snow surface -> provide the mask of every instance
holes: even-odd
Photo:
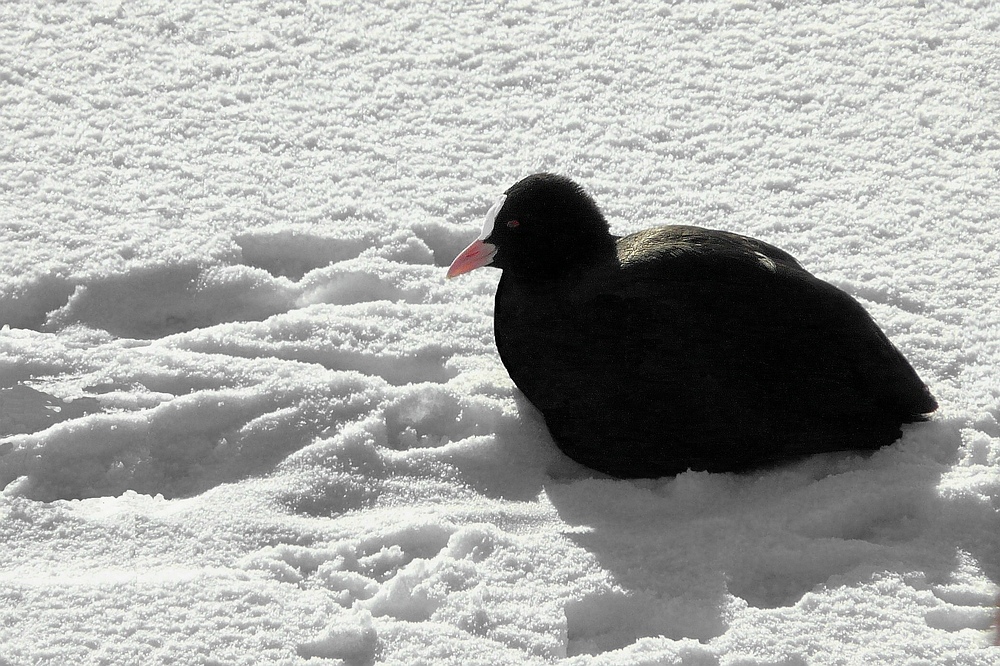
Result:
[[[0,566],[0,664],[856,664],[997,664],[994,622],[1000,567],[1000,11],[993,2],[467,2],[275,0],[19,1],[0,4],[0,326]],[[665,221],[729,229],[774,243],[862,301],[928,382],[943,406],[931,422],[908,427],[901,441],[870,456],[831,455],[748,476],[688,473],[651,482],[602,479],[563,457],[498,362],[492,339],[492,295],[499,274],[486,268],[446,283],[443,269],[476,234],[488,205],[516,179],[541,169],[570,174],[592,192],[620,234]]]

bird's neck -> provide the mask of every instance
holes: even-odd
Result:
[[[615,263],[617,256],[615,237],[609,235],[606,240],[599,243],[589,244],[584,248],[567,248],[540,256],[532,263],[512,266],[504,268],[504,276],[526,288],[545,290],[550,289],[557,285],[579,281],[596,267]]]

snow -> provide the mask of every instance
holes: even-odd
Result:
[[[994,664],[1000,569],[1000,173],[1000,14],[992,3],[507,2],[503,3],[273,0],[108,2],[27,0],[0,5],[0,327],[0,664],[692,664]],[[570,175],[592,192],[618,234],[669,221],[754,235],[791,252],[809,269],[859,298],[927,381],[943,406],[930,422],[908,426],[901,441],[870,456],[839,453],[745,476],[692,473],[647,482],[603,479],[563,457],[499,363],[492,340],[492,297],[499,273],[486,268],[445,282],[445,268],[476,234],[491,201],[518,178],[543,169]]]

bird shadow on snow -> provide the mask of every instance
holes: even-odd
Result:
[[[969,555],[993,581],[1000,581],[1000,521],[988,502],[972,497],[949,498],[938,489],[963,440],[957,424],[932,422],[909,426],[900,441],[872,454],[845,453],[817,455],[773,469],[743,474],[688,472],[673,478],[649,480],[589,479],[546,483],[545,492],[562,519],[574,528],[567,536],[592,554],[613,577],[621,592],[594,594],[571,603],[566,609],[570,653],[599,653],[624,647],[645,636],[708,640],[724,633],[734,613],[743,607],[771,608],[796,605],[812,590],[862,585],[884,572],[902,575],[909,584],[962,606],[962,595],[949,594],[947,585]],[[930,625],[946,630],[989,629],[988,613],[978,606],[971,615],[958,607],[948,607],[927,619]],[[989,603],[976,597],[970,605]]]

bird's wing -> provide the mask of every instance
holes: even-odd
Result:
[[[670,256],[623,262],[613,278],[592,286],[580,310],[584,317],[614,321],[628,355],[647,355],[641,367],[651,377],[667,376],[673,384],[678,370],[692,376],[695,388],[720,380],[733,388],[722,393],[741,397],[738,391],[759,392],[763,386],[774,393],[767,399],[785,404],[787,408],[847,415],[888,410],[906,417],[934,410],[933,400],[912,368],[857,301],[844,292],[806,272],[790,256],[766,244],[735,235],[720,242],[720,236],[700,236],[661,250]]]

